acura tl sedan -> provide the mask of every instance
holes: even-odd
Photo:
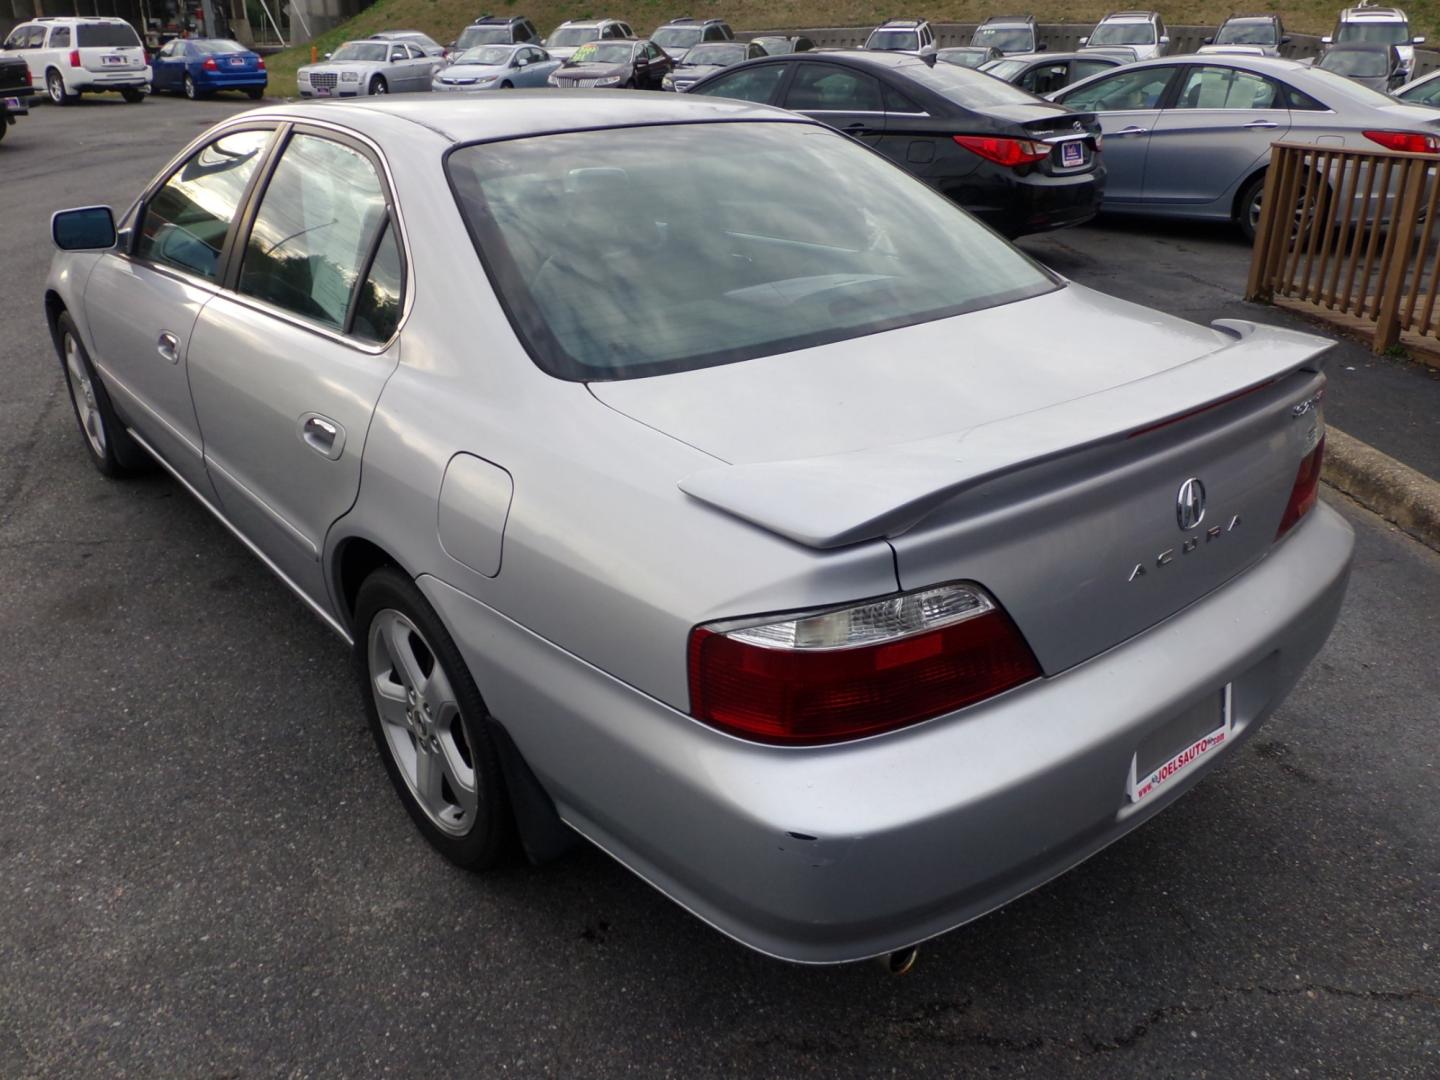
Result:
[[[1097,114],[1103,128],[1107,180],[1102,209],[1106,212],[1236,222],[1248,239],[1255,235],[1271,144],[1281,140],[1369,150],[1433,152],[1440,147],[1440,117],[1433,109],[1401,102],[1335,73],[1290,60],[1248,56],[1200,55],[1171,57],[1134,64],[1075,83],[1052,96],[1055,101]]]
[[[488,868],[516,841],[537,861],[583,836],[721,932],[774,957],[820,964],[892,955],[1020,896],[1141,825],[1230,757],[1280,703],[1331,632],[1347,583],[1353,536],[1316,494],[1323,450],[1324,339],[1235,319],[1203,327],[1084,289],[1037,264],[923,183],[828,126],[766,106],[683,95],[518,90],[505,95],[277,106],[230,118],[196,138],[117,216],[104,206],[59,212],[44,304],[87,455],[114,479],[158,462],[353,648],[370,722],[399,799],[431,845],[463,868]],[[1064,326],[1073,348],[1063,351],[1026,326]]]

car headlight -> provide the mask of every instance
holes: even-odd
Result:
[[[662,88],[667,89],[673,89],[674,85],[674,80],[672,75],[666,74],[662,80]]]
[[[308,71],[302,70],[297,73],[298,80],[308,82],[310,79],[310,74]]]
[[[624,80],[618,76],[597,79],[594,85],[598,87],[617,86]]]
[[[475,85],[488,85],[496,82],[497,76],[478,78]]]
[[[358,72],[345,71],[341,73],[340,77],[341,81],[348,82],[358,82],[360,77]]]
[[[559,81],[556,76],[552,74],[547,79],[547,84],[551,86],[559,86]]]

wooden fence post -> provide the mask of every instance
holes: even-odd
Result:
[[[1383,353],[1398,342],[1400,331],[1399,308],[1404,288],[1415,233],[1420,198],[1425,186],[1432,159],[1415,157],[1406,160],[1400,198],[1390,217],[1390,228],[1397,231],[1393,243],[1386,246],[1387,264],[1381,270],[1381,291],[1378,302],[1377,325],[1372,344],[1372,352]]]
[[[1252,250],[1252,258],[1246,294],[1247,301],[1269,302],[1273,297],[1273,282],[1266,272],[1271,246],[1275,241],[1272,221],[1276,213],[1276,198],[1283,151],[1273,147],[1271,162],[1267,170],[1262,196],[1261,214]],[[1247,208],[1242,208],[1242,213],[1248,212]]]

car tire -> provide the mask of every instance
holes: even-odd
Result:
[[[134,104],[143,102],[146,96],[142,90],[136,89],[124,89],[120,91],[123,100],[128,104]]]
[[[1237,209],[1236,220],[1245,239],[1253,245],[1257,233],[1260,209],[1267,172],[1262,171],[1246,184],[1237,199]],[[1299,191],[1290,240],[1292,244],[1304,242],[1314,225],[1313,220],[1302,219],[1302,210],[1310,183],[1315,183],[1323,187],[1329,186],[1319,174],[1311,174]]]
[[[3,141],[10,125],[9,120],[3,117],[0,117],[0,141]]]
[[[470,870],[484,870],[503,860],[513,848],[514,826],[497,747],[489,729],[488,711],[461,655],[436,613],[410,578],[392,565],[374,571],[361,585],[355,607],[355,656],[371,728],[390,779],[416,826],[431,845],[453,863]]]
[[[182,83],[182,92],[186,98],[193,101],[199,99],[201,95],[191,75],[187,73],[184,77]]]
[[[93,366],[69,314],[62,312],[55,325],[55,341],[73,410],[91,460],[99,472],[110,478],[120,478],[148,470],[149,458],[130,436],[116,415],[107,393]]]
[[[52,68],[47,72],[46,81],[47,93],[52,103],[61,106],[71,105],[79,100],[80,95],[76,93],[72,94],[66,89],[62,75],[58,70]]]
[[[370,96],[388,94],[388,85],[385,79],[380,76],[374,76],[368,85],[367,92]]]
[[[499,89],[514,89],[514,84],[508,81],[503,81]]]
[[[250,100],[260,100],[263,98],[265,91],[261,88],[249,88],[245,91]]]

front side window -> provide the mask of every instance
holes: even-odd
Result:
[[[349,146],[318,136],[298,133],[290,140],[264,192],[246,247],[238,284],[239,291],[337,331],[345,327],[352,296],[368,262],[375,240],[387,217],[384,190],[370,159]]]
[[[1279,100],[1279,88],[1275,83],[1256,75],[1235,69],[1211,67],[1201,67],[1188,71],[1175,106],[1182,109],[1270,109],[1284,106]]]
[[[172,174],[143,210],[134,254],[139,258],[212,280],[219,278],[220,257],[235,211],[273,134],[270,130],[251,130],[227,134],[203,148]]]
[[[884,110],[883,97],[879,81],[866,74],[826,64],[802,64],[797,65],[797,70],[786,97],[785,107],[794,111],[879,112]]]
[[[127,23],[80,23],[76,29],[76,44],[81,48],[90,47],[112,48],[121,47],[140,47],[141,43],[134,29]]]
[[[782,121],[673,125],[660,140],[646,127],[537,136],[463,147],[450,154],[447,165],[458,203],[492,284],[536,364],[554,375],[573,380],[633,378],[749,360],[951,316],[1051,291],[1060,286],[1052,276],[938,193],[837,133],[819,127]]]
[[[1156,109],[1163,94],[1175,71],[1172,66],[1121,71],[1110,77],[1100,79],[1062,95],[1060,99],[1065,105],[1075,109],[1090,111],[1127,111]]]
[[[3,49],[7,51],[17,50],[23,47],[28,35],[28,27],[24,26],[20,26],[11,31],[4,41]]]
[[[769,103],[784,74],[784,65],[777,63],[753,67],[721,77],[689,92],[760,103]]]

